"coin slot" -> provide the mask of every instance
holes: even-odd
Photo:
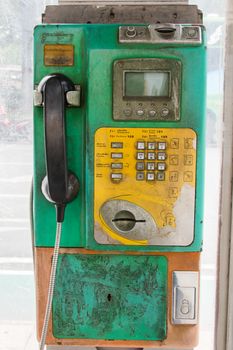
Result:
[[[145,220],[137,220],[132,212],[126,210],[122,210],[117,213],[112,221],[118,230],[125,231],[125,232],[130,231],[135,227],[136,223],[144,223],[147,221]]]

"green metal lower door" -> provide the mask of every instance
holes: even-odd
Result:
[[[121,340],[162,340],[166,338],[167,308],[167,259],[163,256],[107,255],[91,255],[61,254],[59,258],[53,308],[53,335],[58,338],[75,338]]]

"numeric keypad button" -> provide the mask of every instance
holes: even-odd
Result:
[[[146,176],[147,181],[154,181],[155,179],[155,173],[147,173]]]
[[[165,150],[166,148],[166,142],[158,142],[157,146],[158,150]]]
[[[154,152],[148,152],[147,155],[147,159],[150,160],[155,160],[156,157]]]
[[[136,180],[139,181],[143,181],[145,178],[144,172],[137,172],[136,175]]]
[[[157,157],[157,159],[162,161],[166,160],[166,153],[164,152],[158,152]]]
[[[141,171],[145,170],[145,163],[143,162],[137,162],[136,165],[136,170]]]
[[[138,141],[136,146],[137,150],[145,150],[146,146],[146,143],[143,141]]]
[[[153,171],[154,169],[155,171],[155,163],[153,162],[148,162],[147,165],[147,170]]]
[[[156,143],[154,142],[148,142],[147,145],[147,149],[150,150],[155,150],[156,148]]]
[[[166,167],[166,164],[164,163],[157,163],[157,169],[160,171],[165,171]]]
[[[137,157],[136,155],[137,160],[144,160],[145,158],[145,153],[143,152],[137,152]]]
[[[164,181],[165,179],[165,173],[163,172],[158,172],[157,175],[157,180],[160,181]]]

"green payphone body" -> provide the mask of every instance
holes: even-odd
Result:
[[[136,23],[132,25],[114,23],[110,24],[43,24],[35,28],[34,113],[34,218],[38,316],[38,333],[40,337],[45,309],[56,228],[56,215],[51,201],[57,203],[57,219],[63,223],[52,310],[46,344],[109,346],[183,348],[193,348],[198,340],[199,263],[202,244],[205,105],[205,30],[200,24],[154,24]],[[64,218],[63,195],[67,204]]]

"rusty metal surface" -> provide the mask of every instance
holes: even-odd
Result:
[[[57,6],[55,5],[47,6],[42,18],[43,23],[90,23],[100,23],[104,24],[109,23],[134,24],[141,23],[171,23],[202,24],[202,12],[198,9],[196,5],[160,5],[104,5],[102,6],[92,5],[61,5]]]

